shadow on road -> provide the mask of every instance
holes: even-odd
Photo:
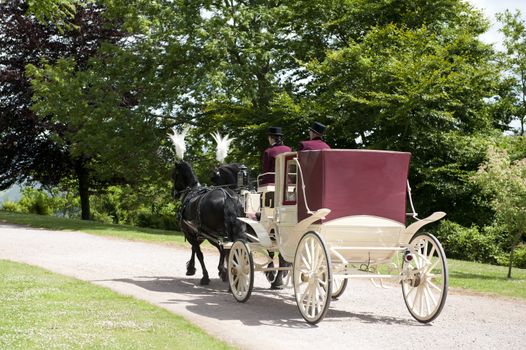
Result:
[[[173,304],[185,305],[186,310],[196,314],[220,320],[238,320],[248,326],[257,326],[262,325],[291,328],[315,328],[304,321],[299,312],[291,288],[278,291],[258,287],[254,287],[251,297],[246,303],[238,303],[228,291],[228,283],[223,282],[219,279],[211,279],[211,284],[207,286],[202,286],[198,284],[199,279],[193,278],[176,278],[164,276],[138,276],[133,278],[112,279],[108,281],[132,284],[149,291],[160,293],[170,293],[169,297],[160,303],[168,305]],[[403,319],[370,313],[358,313],[337,309],[338,301],[332,303],[323,323],[332,322],[345,322],[354,321],[363,323],[414,326],[424,326],[413,320],[409,319]]]

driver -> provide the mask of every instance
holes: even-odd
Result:
[[[262,161],[262,173],[269,173],[275,171],[275,160],[278,154],[292,151],[290,147],[283,144],[283,136],[281,127],[269,127],[267,131],[268,139],[270,146],[263,152]],[[274,183],[274,175],[270,174],[262,177],[261,184]]]
[[[328,149],[332,148],[323,140],[323,137],[326,127],[325,125],[319,122],[315,122],[309,129],[309,140],[300,142],[299,144],[298,151],[307,150],[315,150]]]

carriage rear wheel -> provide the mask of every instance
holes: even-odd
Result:
[[[305,234],[300,241],[297,247],[294,260],[293,279],[295,298],[300,312],[303,318],[310,324],[315,324],[321,321],[325,315],[330,304],[331,296],[332,279],[331,270],[331,262],[327,247],[323,239],[318,233],[310,231]]]
[[[239,302],[246,302],[249,298],[253,289],[254,277],[254,268],[252,255],[246,243],[240,240],[236,240],[232,245],[228,259],[229,285],[235,299]]]
[[[333,277],[333,287],[332,296],[331,296],[333,300],[338,299],[344,292],[346,288],[348,283],[348,279],[346,278],[337,277]]]
[[[448,284],[448,273],[446,256],[440,242],[432,235],[428,233],[419,233],[412,238],[409,244],[411,248],[413,256],[413,260],[408,262],[404,261],[401,269],[408,274],[405,277],[402,281],[402,290],[405,303],[412,316],[418,321],[422,323],[427,323],[432,321],[439,315],[443,308],[447,296]]]

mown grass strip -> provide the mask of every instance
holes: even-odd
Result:
[[[127,225],[121,225],[105,224],[92,221],[62,218],[32,214],[12,213],[13,212],[0,211],[0,221],[4,222],[54,230],[62,230],[79,231],[102,236],[119,238],[131,240],[161,243],[165,243],[184,244],[184,237],[181,232],[175,231],[169,231],[147,228],[143,228]]]
[[[58,275],[36,267],[0,259],[0,349],[166,349],[191,349],[195,350],[222,349],[233,349],[233,347],[210,336],[200,329],[178,316],[168,311],[130,297],[122,296],[104,288],[71,278]]]
[[[504,296],[508,297],[526,299],[526,269],[513,268],[511,280],[507,278],[508,268],[503,266],[497,266],[457,260],[448,259],[449,275],[449,282],[451,287],[465,289],[467,290]]]

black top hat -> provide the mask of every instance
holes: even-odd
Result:
[[[270,135],[283,136],[281,127],[269,127],[268,130],[268,135]]]
[[[323,135],[325,131],[326,127],[326,126],[318,122],[314,122],[314,123],[309,129],[314,132],[318,134]]]

